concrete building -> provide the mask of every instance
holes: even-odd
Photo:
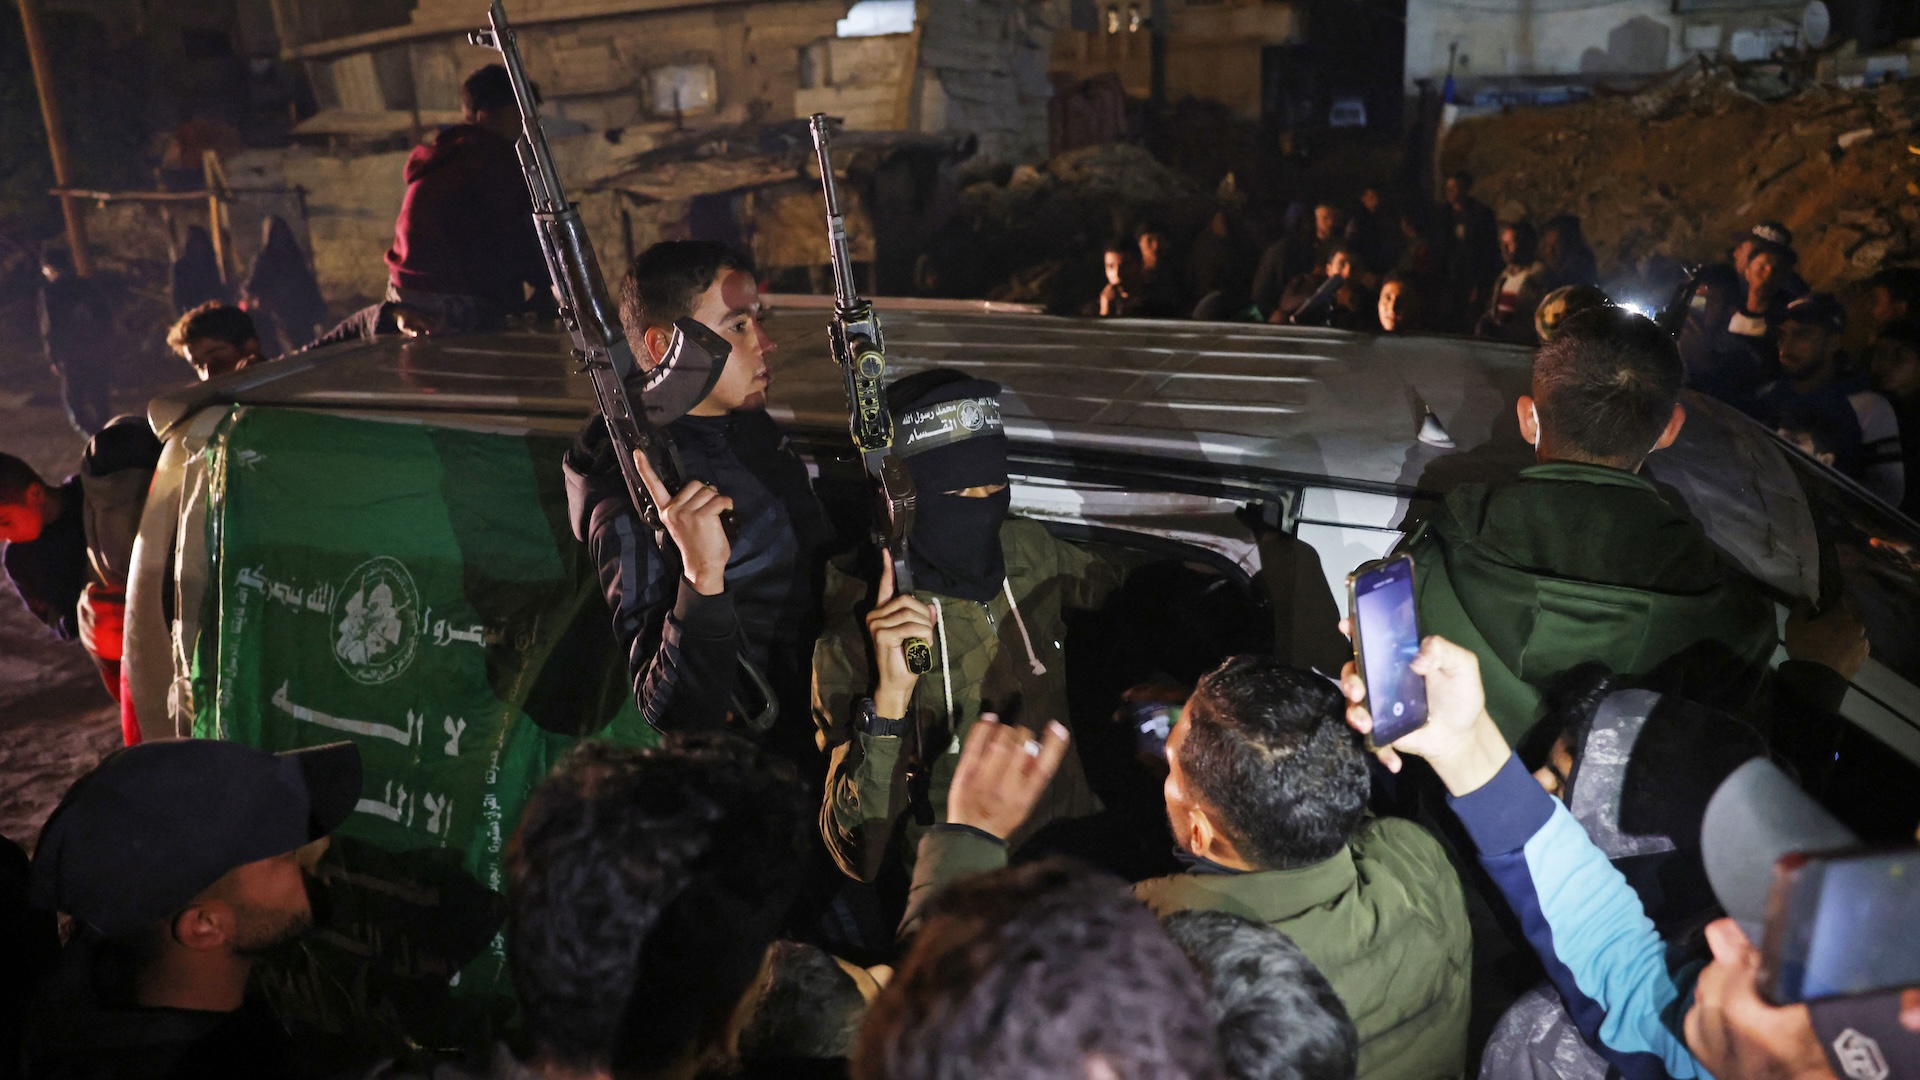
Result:
[[[1764,59],[1776,48],[1796,45],[1805,0],[1462,0],[1407,0],[1405,79],[1409,94],[1423,81],[1437,89],[1451,71],[1468,101],[1476,90],[1523,80],[1586,84],[1611,76],[1638,76],[1668,71],[1699,54],[1742,60]]]

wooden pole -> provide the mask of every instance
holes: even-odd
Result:
[[[220,280],[224,284],[229,283],[227,252],[228,245],[222,226],[222,203],[221,194],[224,186],[215,151],[208,149],[203,152],[203,170],[207,191],[209,229]]]
[[[42,113],[56,185],[62,189],[72,186],[72,174],[62,118],[57,99],[51,64],[41,27],[37,0],[17,0],[25,38]],[[71,194],[61,194],[60,199],[67,238],[76,273],[83,277],[90,275],[91,266],[82,208]]]

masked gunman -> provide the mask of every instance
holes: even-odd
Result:
[[[1068,726],[1062,609],[1096,608],[1124,579],[1127,567],[1119,557],[1055,539],[1039,523],[1011,516],[1007,448],[996,384],[939,368],[901,379],[888,390],[897,446],[919,491],[909,551],[917,589],[910,595],[894,596],[890,566],[878,570],[878,583],[853,577],[852,559],[829,565],[825,598],[826,628],[814,651],[813,715],[820,746],[832,754],[821,827],[828,847],[845,873],[871,881],[885,860],[897,825],[913,803],[919,820],[909,822],[903,858],[932,821],[942,821],[961,742],[988,701],[1006,720],[1039,730],[1053,720]],[[1090,815],[1101,809],[1077,758],[1070,753],[1026,826],[1012,838],[1016,846],[1049,820]],[[908,667],[901,643],[917,636],[933,644],[932,670],[917,676]]]

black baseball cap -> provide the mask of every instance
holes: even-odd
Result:
[[[343,823],[360,798],[361,766],[358,748],[348,741],[278,754],[228,741],[185,739],[145,743],[115,751],[69,789],[43,829],[33,862],[32,899],[35,906],[68,913],[110,938],[124,938],[173,915],[233,868],[290,851],[329,834]]]
[[[1815,326],[1834,332],[1844,332],[1846,325],[1846,310],[1833,295],[1825,293],[1811,293],[1793,300],[1787,306],[1783,315],[1785,321]]]

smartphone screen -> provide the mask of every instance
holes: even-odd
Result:
[[[1920,985],[1920,935],[1912,931],[1920,924],[1920,849],[1806,858],[1784,883],[1789,895],[1772,916],[1785,924],[1768,928],[1775,979],[1771,994],[1779,1004]]]
[[[1375,724],[1371,739],[1373,746],[1384,746],[1423,726],[1429,717],[1424,679],[1410,669],[1411,661],[1419,651],[1421,639],[1416,615],[1411,560],[1402,556],[1356,574],[1352,580],[1352,626],[1367,692],[1367,706]]]

